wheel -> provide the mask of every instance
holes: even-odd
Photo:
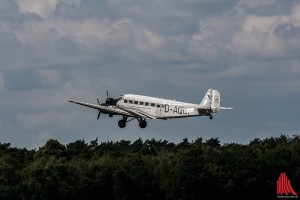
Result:
[[[119,120],[118,125],[120,128],[124,128],[126,125],[126,121],[124,120]]]
[[[212,121],[213,117],[211,114],[210,115],[209,113],[209,117]]]
[[[139,125],[141,128],[145,128],[147,126],[147,122],[145,120],[141,120],[143,121],[140,121]]]

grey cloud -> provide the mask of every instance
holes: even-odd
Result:
[[[63,86],[66,79],[65,73],[61,70],[54,70],[56,69],[48,70],[43,69],[39,70],[32,70],[28,69],[26,70],[12,70],[6,71],[3,73],[4,85],[6,90],[11,91],[19,91],[38,90],[49,89],[58,88]]]
[[[291,23],[287,23],[289,24],[283,24],[278,26],[274,31],[275,34],[279,37],[285,39],[300,39],[300,27],[298,27]]]
[[[37,14],[35,13],[22,13],[20,16],[19,21],[21,24],[29,21],[39,21],[43,19]]]
[[[58,38],[55,42],[55,50],[59,51],[57,52],[65,56],[75,56],[80,54],[82,52],[79,49],[78,44],[76,44],[72,38],[69,38],[65,36]]]
[[[0,3],[0,20],[3,21],[11,23],[13,23],[17,21],[19,17],[18,7],[16,3],[14,1],[6,0],[2,0]]]
[[[285,4],[280,1],[198,1],[194,0],[182,1],[102,1],[90,0],[74,4],[70,1],[61,1],[50,8],[42,3],[40,11],[20,13],[14,1],[2,1],[0,8],[8,14],[0,14],[0,51],[9,53],[0,55],[1,59],[0,70],[2,85],[0,92],[1,101],[0,108],[6,112],[0,115],[1,138],[16,145],[31,147],[41,145],[49,138],[57,138],[64,142],[69,142],[78,138],[111,140],[145,138],[162,138],[176,142],[185,137],[189,139],[219,137],[221,141],[232,142],[247,142],[254,137],[276,136],[284,132],[291,133],[300,130],[295,119],[299,118],[295,112],[286,114],[290,108],[295,108],[299,99],[299,59],[296,52],[299,52],[299,42],[296,6],[295,0]],[[118,116],[110,118],[102,114],[100,121],[96,121],[97,111],[70,104],[65,100],[70,98],[97,103],[97,98],[105,101],[107,88],[111,97],[126,93],[135,93],[199,103],[208,88],[220,89],[224,106],[232,106],[236,110],[218,113],[213,121],[203,118],[161,121],[149,121],[149,127],[142,132],[134,121],[121,131],[117,126]]]
[[[18,51],[21,47],[22,49],[22,44],[18,38],[12,33],[6,32],[0,32],[0,49],[1,53],[7,55],[5,54],[13,53],[13,51]]]
[[[4,80],[5,88],[8,90],[17,91],[21,91],[31,89],[38,88],[38,85],[36,80],[35,79],[35,78],[31,72],[24,71],[19,73],[10,72],[6,72],[4,75]]]
[[[19,10],[17,3],[13,1],[7,0],[2,0],[0,3],[0,21],[1,21],[9,26],[13,27],[17,27],[21,25],[23,23],[29,21],[40,20],[42,19],[38,14],[34,13],[27,13],[29,12],[24,13],[20,13]]]
[[[299,3],[297,0],[284,1],[278,0],[266,0],[262,1],[248,0],[244,0],[240,1],[237,1],[237,5],[234,10],[236,11],[241,9],[246,14],[250,15],[263,16],[268,17],[276,15],[289,15],[291,11],[291,8],[295,6]]]
[[[77,19],[81,16],[78,17],[78,13],[82,11],[74,5],[69,5],[65,3],[60,3],[58,4],[57,4],[54,12],[54,16],[56,17],[60,17],[70,19]]]

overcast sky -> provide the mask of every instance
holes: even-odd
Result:
[[[190,142],[202,136],[204,140],[217,137],[221,143],[239,143],[246,144],[256,138],[276,137],[285,134],[290,136],[300,134],[299,112],[300,91],[300,1],[294,0],[124,0],[0,0],[0,143],[8,142],[15,147],[37,148],[43,146],[49,138],[58,139],[63,145],[83,138],[88,143],[96,138],[100,141],[137,140],[140,136],[143,140],[155,138],[177,143],[186,137]],[[166,120],[149,120],[147,128],[140,129],[136,120],[127,124],[126,128],[120,129],[117,124],[120,116],[109,117],[103,114],[97,122],[97,111],[67,102],[69,98],[97,104],[97,98],[105,102],[107,89],[110,97],[117,97],[122,94],[132,93],[199,103],[209,88],[219,89],[221,96],[221,105],[236,108],[215,113],[213,121],[206,117]]]

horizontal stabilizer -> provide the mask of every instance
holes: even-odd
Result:
[[[229,107],[220,107],[220,109],[225,110],[230,110],[235,108]]]

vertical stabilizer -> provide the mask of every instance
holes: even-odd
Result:
[[[220,109],[220,94],[218,90],[210,89],[209,89],[202,100],[200,104],[201,107],[203,108],[210,109],[214,112],[218,112]]]
[[[201,107],[204,108],[210,109],[211,108],[212,96],[212,91],[214,90],[210,89],[206,92],[206,93],[202,100],[200,104]]]
[[[212,90],[212,97],[211,104],[211,108],[213,112],[218,112],[220,109],[220,99],[221,101],[220,97],[220,94],[218,90]]]

